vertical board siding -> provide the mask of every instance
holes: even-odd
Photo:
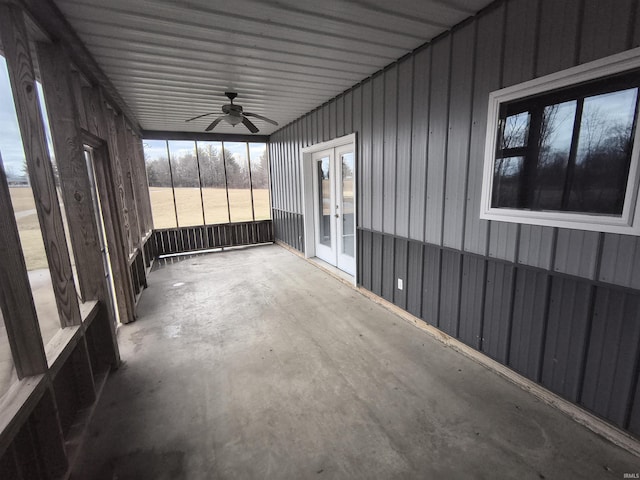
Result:
[[[372,229],[378,231],[383,230],[384,163],[384,99],[384,73],[374,76],[372,88],[373,92],[372,109],[372,164],[371,179],[372,183],[371,200]]]
[[[433,45],[431,79],[430,105],[429,116],[429,132],[427,166],[426,204],[424,241],[432,244],[441,245],[442,235],[443,210],[447,136],[448,130],[448,112],[450,77],[451,49],[451,35],[447,35]]]
[[[638,373],[637,361],[640,337],[640,296],[598,287],[597,291],[587,356],[583,388],[580,403],[589,409],[611,420],[621,427],[626,427],[626,422]]]
[[[630,287],[636,289],[640,289],[640,237],[624,235],[604,234],[603,251],[600,264],[600,272],[599,281]]]
[[[425,215],[424,210],[426,198],[427,150],[428,132],[429,128],[428,115],[430,108],[430,82],[431,48],[425,48],[417,53],[414,58],[413,87],[413,101],[411,143],[410,195],[409,228],[409,238],[420,241],[424,241],[424,225]]]
[[[400,237],[409,238],[409,224],[411,169],[412,105],[413,97],[413,57],[409,57],[398,64],[398,110],[397,133],[396,179],[395,194],[396,201],[395,222],[395,233]]]
[[[503,29],[503,6],[499,6],[482,16],[477,22],[474,81],[474,94],[472,112],[472,126],[466,200],[464,251],[485,255],[487,251],[488,231],[488,222],[479,218],[484,158],[484,154],[488,100],[488,94],[500,87]]]
[[[482,338],[482,351],[488,355],[504,364],[508,361],[511,324],[511,312],[514,272],[514,267],[505,263],[489,262],[487,270],[484,316]]]
[[[483,319],[486,278],[486,262],[483,258],[472,256],[464,256],[463,260],[460,309],[459,339],[468,345],[478,350],[481,348],[482,325]]]
[[[452,46],[451,91],[449,102],[449,115],[444,207],[443,245],[461,250],[464,236],[464,221],[466,202],[466,185],[471,125],[471,107],[473,95],[473,73],[474,65],[475,23],[470,23],[453,33]]]
[[[422,299],[422,311],[421,318],[431,325],[438,326],[441,280],[440,282],[441,264],[441,252],[439,248],[429,245],[424,245],[423,266]]]
[[[360,187],[362,193],[360,205],[358,206],[362,211],[362,227],[372,229],[372,202],[373,162],[373,147],[372,138],[373,134],[372,129],[373,99],[372,94],[373,86],[372,81],[368,80],[362,84],[362,94],[361,98],[354,93],[354,124],[356,121],[355,113],[360,105],[362,115],[361,144],[362,146],[361,151],[362,181]]]
[[[407,288],[408,278],[407,280],[408,268],[407,262],[408,256],[408,241],[403,239],[395,238],[395,250],[394,254],[395,260],[393,282],[394,293],[393,298],[394,304],[406,310],[407,306]],[[402,289],[398,289],[398,279],[402,280]]]
[[[361,251],[362,263],[361,267],[362,275],[360,280],[363,287],[371,291],[372,287],[372,232],[364,230],[366,231],[362,231],[362,242],[358,247]]]
[[[511,223],[492,221],[489,228],[490,233],[489,242],[489,257],[511,261],[515,261],[516,251],[516,247],[518,240],[518,229],[519,225]]]
[[[336,124],[334,136],[338,137],[342,137],[345,133],[345,98],[343,94],[337,98],[335,102],[336,106]]]
[[[394,299],[395,281],[395,274],[394,270],[395,264],[394,260],[395,252],[395,238],[384,234],[383,241],[382,290],[382,297],[392,303]]]
[[[423,258],[423,247],[422,243],[410,241],[408,248],[408,259],[407,257],[408,268],[405,285],[407,300],[407,305],[406,310],[416,317],[421,317],[422,307]]]
[[[557,229],[551,227],[547,227],[532,225],[521,225],[520,234],[520,240],[518,252],[518,262],[522,264],[533,266],[546,269],[551,269],[552,265],[554,244],[554,236]]]
[[[383,235],[376,233],[372,234],[371,277],[371,291],[377,295],[382,297],[382,278],[383,270],[382,272],[383,260]]]
[[[396,153],[398,130],[397,132],[398,112],[398,68],[395,64],[384,72],[384,121],[383,174],[383,229],[384,233],[395,234],[395,228],[396,182],[396,170],[397,162]]]
[[[327,140],[333,139],[337,137],[337,100],[335,99],[329,103],[328,108],[328,133]]]
[[[546,317],[546,311],[548,294],[549,278],[545,273],[522,269],[516,273],[516,279],[510,348],[509,366],[528,378],[539,381],[542,362]]]
[[[582,34],[580,40],[579,64],[614,54],[626,48],[631,48],[630,43],[632,28],[631,22],[632,18],[629,14],[637,0],[616,0],[615,5],[597,0],[584,0],[583,21],[581,27]]]
[[[597,261],[598,246],[600,241],[601,234],[597,232],[588,232],[573,230],[559,229],[557,239],[554,266],[555,271],[569,274],[591,279],[595,277]]]
[[[462,257],[460,253],[448,250],[444,250],[442,254],[442,263],[440,285],[440,300],[438,328],[448,334],[454,337],[458,337],[461,273],[462,261]]]
[[[640,8],[634,0],[621,0],[614,6],[595,0],[504,0],[487,9],[275,133],[271,138],[274,226],[280,239],[302,249],[302,186],[300,180],[300,148],[352,132],[357,134],[357,183],[358,281],[362,286],[557,393],[640,435],[640,396],[638,382],[639,343],[638,293],[628,289],[640,290],[640,241],[637,237],[479,220],[488,100],[490,92],[640,45]],[[397,288],[398,277],[404,281],[403,291]],[[602,283],[626,287],[612,290]]]
[[[551,282],[551,287],[541,382],[544,386],[570,400],[576,402],[578,397],[583,366],[583,360],[589,324],[589,307],[591,300],[591,287],[585,282],[579,282],[571,279],[554,277]]]

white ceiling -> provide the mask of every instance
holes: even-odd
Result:
[[[237,102],[247,111],[269,117],[284,125],[320,105],[486,6],[491,0],[138,0],[54,0],[93,56],[137,117],[143,130],[202,131],[217,115],[186,123],[185,119],[208,112],[218,113],[222,104],[227,103],[224,91],[238,91]],[[219,133],[249,133],[241,124],[234,128],[223,123],[214,130]],[[261,134],[270,134],[278,128],[256,119]]]

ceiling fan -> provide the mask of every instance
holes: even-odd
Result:
[[[233,103],[233,101],[237,96],[237,92],[224,92],[231,102],[222,106],[223,115],[215,119],[204,131],[210,131],[216,127],[223,120],[233,126],[242,123],[252,133],[257,133],[259,130],[254,123],[250,121],[248,117],[253,117],[277,126],[278,123],[266,117],[256,114],[248,112],[244,112],[242,106]],[[205,114],[196,116],[185,121],[188,122],[210,115],[215,114],[215,112],[211,112]]]

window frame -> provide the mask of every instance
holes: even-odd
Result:
[[[492,207],[494,168],[496,158],[501,104],[524,100],[528,97],[552,92],[559,89],[580,85],[585,82],[601,79],[640,68],[640,47],[627,51],[516,85],[491,92],[489,96],[480,213],[481,219],[523,224],[548,226],[640,236],[640,202],[638,194],[640,179],[640,125],[636,125],[625,197],[621,216],[555,211],[538,211],[500,207]],[[640,113],[637,109],[636,114],[640,124]]]

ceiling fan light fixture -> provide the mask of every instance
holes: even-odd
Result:
[[[231,125],[234,126],[240,123],[242,123],[242,117],[239,115],[227,114],[225,117],[225,121]]]

